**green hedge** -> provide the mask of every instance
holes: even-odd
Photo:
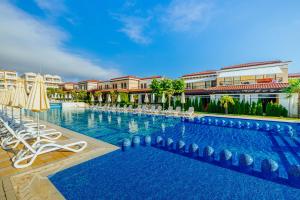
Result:
[[[228,109],[228,113],[231,114],[252,115],[262,116],[264,114],[263,111],[263,106],[261,101],[255,102],[250,103],[242,101],[241,102],[237,99],[235,99],[235,105],[229,105]],[[266,109],[266,115],[269,116],[287,117],[288,113],[287,109],[282,106],[282,105],[275,103],[268,103]],[[224,113],[224,108],[220,105],[220,101],[211,101],[208,106],[207,112],[216,113]]]
[[[281,105],[277,103],[268,103],[266,109],[266,116],[276,116],[281,117],[279,116],[287,117],[288,113],[287,109],[285,108]]]

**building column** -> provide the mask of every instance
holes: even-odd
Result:
[[[290,117],[297,117],[298,113],[298,94],[292,94],[291,97],[287,98],[288,94],[284,93],[280,93],[282,94],[279,94],[279,104],[280,104],[288,110],[288,113]]]

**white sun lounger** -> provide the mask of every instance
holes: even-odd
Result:
[[[27,141],[15,134],[15,133],[5,122],[5,126],[11,135],[15,137],[18,140],[24,145],[24,148],[17,153],[17,155],[12,158],[13,164],[15,168],[24,168],[30,166],[35,160],[40,155],[59,150],[61,149],[73,152],[79,152],[85,149],[87,145],[88,144],[84,141],[75,141],[70,143],[70,141],[66,141],[69,143],[61,142],[56,142],[49,140],[43,139],[35,141],[31,146]]]
[[[10,133],[6,133],[6,135],[5,136],[1,138],[1,147],[6,150],[15,148],[20,144],[20,140],[19,140],[16,138]],[[38,134],[37,130],[28,128],[14,130],[10,127],[14,134],[21,138],[25,140],[34,139],[38,138]],[[40,130],[39,133],[40,138],[50,140],[55,140],[59,139],[62,135],[62,133],[53,129],[49,129],[45,130]],[[0,120],[4,125],[6,130],[9,132],[7,128],[8,126],[1,118]]]

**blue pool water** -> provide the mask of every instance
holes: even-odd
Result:
[[[273,131],[269,131],[241,128],[243,129],[218,126],[197,123],[186,122],[182,122],[180,118],[145,115],[140,115],[129,113],[114,113],[102,112],[80,109],[71,109],[63,110],[55,107],[43,115],[42,118],[58,125],[107,142],[113,144],[119,145],[124,138],[130,138],[136,135],[144,136],[151,135],[154,137],[160,135],[166,138],[171,137],[174,141],[185,140],[186,144],[195,143],[202,149],[209,144],[218,152],[224,149],[228,149],[236,154],[247,153],[254,157],[258,165],[262,159],[270,158],[280,163],[283,174],[285,176],[285,169],[291,164],[300,163],[300,138],[296,133],[300,133],[300,128],[299,124],[286,123],[280,122],[268,122],[271,128],[278,124],[281,126],[283,132],[279,133]],[[262,127],[266,122],[257,120],[248,120],[230,119],[236,123],[240,121],[244,124],[251,121],[252,126],[258,122]],[[288,125],[293,127],[295,134],[291,138],[284,129]],[[217,118],[220,123],[223,119],[228,121],[228,119],[217,117],[205,117],[212,119],[213,123]]]
[[[300,190],[233,171],[190,159],[186,157],[164,151],[151,147],[139,147],[139,150],[131,150],[127,152],[115,151],[87,162],[65,170],[50,176],[51,181],[68,200],[76,200],[87,199],[91,200],[110,199],[199,199],[203,200],[220,199],[232,200],[251,199],[280,200],[299,199],[300,195]]]
[[[168,191],[178,197],[182,195],[196,199],[210,199],[211,195],[216,195],[218,199],[239,199],[248,195],[256,188],[259,199],[266,197],[265,189],[272,188],[271,197],[279,197],[265,199],[292,199],[288,191],[297,190],[264,180],[197,161],[152,147],[146,148],[141,147],[142,151],[132,151],[123,153],[118,151],[63,171],[52,176],[51,180],[64,195],[71,199],[75,198],[81,186],[91,192],[86,194],[92,197],[99,195],[107,198],[114,197],[118,199],[124,195],[124,199],[133,192],[139,193],[138,199],[162,197],[167,197]],[[223,126],[211,124],[202,124],[198,122],[183,122],[180,118],[122,113],[112,113],[78,109],[63,110],[59,108],[53,108],[42,116],[43,119],[61,126],[109,143],[117,145],[125,138],[130,138],[136,135],[144,136],[149,134],[154,138],[159,135],[165,138],[171,137],[174,141],[184,140],[186,144],[195,143],[202,149],[209,144],[218,152],[226,148],[233,152],[236,158],[239,153],[247,153],[255,158],[255,168],[259,168],[260,161],[265,158],[272,158],[280,164],[280,176],[287,177],[286,170],[291,164],[300,164],[300,139],[297,134],[300,130],[299,124],[274,122],[268,121],[271,129],[280,124],[281,132],[261,130]],[[254,127],[257,122],[263,127],[266,122],[257,120],[245,120],[210,117],[212,121],[232,120],[237,125],[239,120],[243,126],[248,122]],[[287,126],[291,126],[294,132],[293,136],[287,133]],[[125,184],[129,179],[131,183],[122,186],[118,183]],[[193,181],[199,184],[190,188]],[[178,174],[174,173],[180,167],[182,168]],[[206,177],[206,172],[214,177]],[[229,185],[221,185],[222,181]],[[235,188],[241,188],[238,193]],[[177,175],[169,177],[172,173]],[[283,190],[287,191],[279,195]],[[221,187],[225,186],[224,192]],[[158,194],[155,190],[162,192]],[[192,172],[198,175],[191,175]],[[91,185],[94,181],[97,184]],[[210,194],[210,187],[213,188]],[[186,178],[181,180],[181,176]],[[254,184],[250,188],[249,184]],[[180,191],[177,187],[182,187]],[[115,193],[110,193],[112,189]],[[136,171],[136,177],[133,176]]]

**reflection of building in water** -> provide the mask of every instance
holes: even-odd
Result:
[[[111,115],[108,115],[107,119],[108,117],[108,123],[110,124],[112,119]]]
[[[117,118],[117,123],[120,127],[121,123],[121,117],[119,115]]]
[[[99,114],[99,122],[102,123],[103,119],[103,115],[101,114]]]
[[[88,117],[88,128],[92,128],[94,125],[95,120],[94,115],[94,113],[91,113]]]
[[[183,138],[185,135],[185,125],[183,123],[181,130],[181,137]]]
[[[146,131],[147,130],[149,129],[149,121],[145,121],[144,123]]]
[[[73,121],[72,115],[73,111],[69,109],[64,109],[63,116],[64,117],[66,122],[70,123],[74,122]]]
[[[132,119],[129,123],[128,125],[129,127],[129,131],[130,133],[134,133],[138,132],[138,125],[136,121]]]
[[[155,121],[155,116],[152,116],[152,122],[154,125]]]
[[[166,129],[165,123],[162,123],[161,126],[163,134],[165,131],[165,127]]]

